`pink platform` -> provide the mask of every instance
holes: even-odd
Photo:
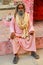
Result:
[[[8,41],[0,42],[0,55],[11,54],[12,52],[12,46],[9,40]],[[43,37],[37,37],[36,40],[36,45],[37,49],[43,48]]]

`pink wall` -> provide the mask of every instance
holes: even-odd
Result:
[[[30,16],[30,21],[33,22],[33,8],[34,0],[23,0],[24,3],[26,7],[26,12],[29,12]]]

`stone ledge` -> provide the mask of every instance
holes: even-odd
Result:
[[[12,5],[0,5],[0,10],[4,10],[15,9],[16,6]]]

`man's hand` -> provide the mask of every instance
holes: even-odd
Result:
[[[11,39],[14,39],[15,33],[13,31],[10,36]]]
[[[34,33],[34,31],[32,31],[28,34],[33,35]]]

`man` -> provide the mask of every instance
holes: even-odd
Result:
[[[19,59],[18,55],[21,54],[25,53],[30,51],[31,52],[31,56],[32,56],[36,59],[40,58],[39,57],[36,53],[35,39],[34,29],[32,24],[29,19],[29,14],[25,12],[25,5],[21,2],[19,3],[18,4],[16,8],[16,13],[14,18],[13,16],[10,26],[11,36],[10,36],[13,49],[14,57],[13,63],[16,64],[17,64],[17,63]]]

